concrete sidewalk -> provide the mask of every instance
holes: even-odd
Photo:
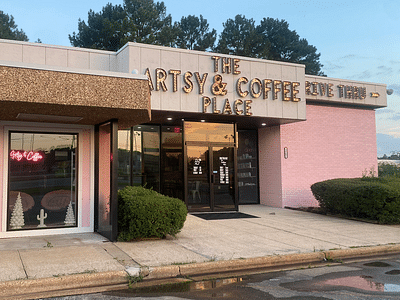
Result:
[[[112,283],[112,278],[120,277],[116,282],[125,282],[128,272],[133,275],[140,270],[147,270],[150,274],[145,278],[164,278],[179,275],[193,275],[210,270],[228,269],[237,270],[259,266],[323,260],[328,254],[331,258],[356,255],[400,252],[400,226],[388,226],[366,223],[292,210],[274,208],[258,205],[240,206],[240,211],[259,218],[218,220],[208,221],[189,215],[182,231],[174,238],[126,243],[118,242],[112,243],[95,233],[45,236],[37,237],[4,239],[0,240],[0,298],[10,286],[27,285],[43,285],[42,278],[53,279],[45,284],[54,285],[66,284],[67,278],[75,276],[80,283],[92,277]]]

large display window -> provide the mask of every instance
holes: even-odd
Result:
[[[54,133],[17,132],[9,132],[8,182],[8,206],[7,229],[11,230],[73,227],[77,226],[77,152],[78,134]]]
[[[238,163],[237,167],[239,204],[259,204],[258,171],[258,165],[257,130],[242,130],[238,132]]]

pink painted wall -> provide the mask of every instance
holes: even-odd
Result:
[[[265,128],[259,129],[258,133],[259,147],[259,172],[260,194],[260,203],[266,205],[277,207],[281,207],[282,191],[281,153],[280,126],[274,126]]]
[[[342,178],[361,177],[363,172],[368,171],[372,168],[377,172],[377,152],[375,118],[375,111],[362,109],[311,105],[307,104],[307,121],[281,125],[281,142],[282,180],[282,200],[281,207],[288,206],[294,207],[305,206],[317,206],[318,202],[314,198],[310,189],[311,184],[319,181],[336,178]],[[288,159],[283,158],[283,148],[288,146]],[[267,204],[275,206],[276,201]]]
[[[80,145],[82,156],[82,167],[81,165],[82,171],[82,227],[90,227],[91,222],[90,218],[91,218],[91,192],[90,194],[91,188],[91,130],[83,130],[82,131],[79,137],[80,141]]]

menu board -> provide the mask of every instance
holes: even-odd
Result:
[[[220,166],[219,167],[219,172],[220,184],[229,184],[229,168],[227,164],[228,162],[228,157],[219,157]]]
[[[202,174],[201,158],[195,158],[194,162],[193,171],[193,175],[202,175],[203,173]]]

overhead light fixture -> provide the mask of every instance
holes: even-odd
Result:
[[[201,122],[205,122],[204,118],[202,121],[201,119]]]
[[[169,121],[172,121],[172,117],[167,117],[168,122]]]
[[[266,123],[262,123],[261,126],[266,126],[267,124]]]

